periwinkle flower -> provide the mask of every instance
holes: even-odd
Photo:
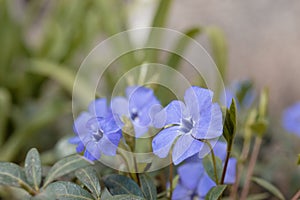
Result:
[[[209,176],[206,172],[202,164],[202,160],[197,157],[193,157],[184,164],[178,168],[179,181],[173,192],[172,199],[175,200],[192,200],[197,197],[199,199],[205,199],[205,197],[211,188],[217,185]],[[236,170],[236,164],[237,162],[235,158],[230,158],[229,160],[225,178],[225,184],[232,184],[235,182]],[[219,157],[223,161],[223,165],[226,155],[226,143],[219,142],[214,146],[214,151],[215,155]]]
[[[153,151],[158,157],[163,158],[167,156],[175,139],[176,141],[172,153],[172,158],[175,165],[192,156],[198,153],[201,158],[210,152],[210,147],[201,140],[206,140],[212,144],[215,144],[219,136],[221,136],[223,127],[222,120],[222,113],[218,104],[212,102],[213,92],[207,89],[194,86],[186,90],[184,97],[184,103],[181,101],[175,100],[168,104],[165,108],[155,115],[154,124],[157,127],[166,127],[156,135],[152,142]]]
[[[101,154],[112,156],[116,155],[116,151],[119,143],[122,136],[122,132],[116,121],[116,117],[112,114],[111,110],[107,106],[106,99],[98,99],[89,104],[89,112],[84,112],[80,114],[74,123],[74,131],[77,136],[70,139],[70,143],[76,144],[78,145],[76,149],[78,153],[84,152],[84,156],[90,160],[97,160],[101,158]]]
[[[238,109],[245,108],[247,109],[250,108],[250,107],[254,101],[255,97],[255,92],[253,89],[252,82],[248,81],[249,80],[246,80],[242,81],[235,81],[232,83],[227,87],[226,87],[224,92],[221,96],[221,101],[224,102],[226,101],[226,106],[229,108],[231,104],[232,99],[235,99],[236,103]]]
[[[152,118],[153,110],[161,107],[159,102],[155,96],[152,89],[141,86],[131,86],[126,89],[126,97],[116,97],[112,99],[112,109],[113,113],[116,113],[121,119],[124,115],[129,118],[133,125],[136,137],[140,137],[148,131],[148,128],[152,126]]]
[[[282,122],[283,126],[287,131],[295,134],[300,137],[300,102],[298,102],[293,105],[285,109],[284,113],[283,111]]]

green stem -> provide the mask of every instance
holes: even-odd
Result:
[[[173,191],[173,165],[172,160],[171,160],[171,164],[169,166],[169,175],[170,189],[170,195],[169,199],[171,200]],[[169,158],[171,159],[171,157]]]
[[[211,151],[212,160],[213,162],[214,171],[216,183],[218,186],[219,184],[217,169],[216,160],[214,152],[212,147],[210,143],[208,143],[210,142],[206,140],[202,140],[202,142],[206,143],[209,147]]]

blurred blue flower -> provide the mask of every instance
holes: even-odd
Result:
[[[252,82],[247,80],[243,80],[245,81],[235,81],[227,87],[226,87],[224,92],[221,96],[221,102],[226,102],[226,106],[229,108],[233,99],[235,99],[236,103],[238,109],[245,108],[247,109],[250,108],[255,99],[255,92],[253,88]]]
[[[192,200],[197,197],[199,199],[205,199],[206,195],[212,187],[216,186],[216,183],[209,177],[204,168],[202,164],[202,160],[195,156],[190,158],[186,163],[178,168],[179,181],[173,192],[172,199],[175,200]],[[236,168],[236,159],[230,157],[227,170],[225,178],[225,184],[232,184],[235,182]],[[219,142],[215,145],[214,150],[215,154],[224,162],[226,155],[226,143]]]
[[[116,151],[122,135],[121,129],[116,122],[115,118],[110,110],[107,106],[106,99],[98,99],[89,104],[89,112],[84,112],[80,114],[74,123],[74,132],[76,133],[76,137],[70,139],[69,142],[73,144],[77,144],[77,152],[79,153],[84,151],[84,156],[90,160],[98,160],[101,156],[101,154],[112,156],[116,155]]]
[[[140,86],[131,86],[126,89],[126,97],[117,97],[113,98],[112,103],[112,111],[117,114],[120,118],[124,116],[128,117],[131,121],[133,125],[136,137],[140,137],[148,131],[148,128],[152,126],[152,117],[151,117],[154,113],[156,109],[161,109],[160,103],[155,96],[152,89]]]
[[[223,128],[222,119],[222,113],[218,104],[212,102],[213,92],[207,89],[194,86],[186,90],[184,97],[185,103],[175,100],[168,104],[165,108],[155,115],[154,124],[157,127],[166,127],[156,135],[152,142],[153,151],[158,157],[163,158],[167,156],[176,138],[178,138],[173,148],[172,154],[172,158],[175,165],[192,156],[199,152],[199,157],[204,157],[210,150],[207,144],[198,140],[199,139],[204,139],[209,141],[213,147],[220,135],[221,137]]]
[[[299,102],[285,109],[284,113],[283,111],[282,122],[283,126],[287,131],[295,134],[299,136],[300,136],[300,102]]]

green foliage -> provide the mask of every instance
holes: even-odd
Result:
[[[141,189],[145,198],[148,200],[155,200],[157,196],[156,186],[154,184],[151,178],[152,177],[150,177],[146,174],[140,174],[139,177],[140,182],[141,186]]]
[[[50,183],[59,177],[60,177],[67,174],[80,168],[86,167],[86,166],[90,165],[90,163],[80,155],[74,155],[64,158],[53,165],[45,179],[45,181],[43,187],[44,188]]]
[[[208,193],[205,198],[205,200],[214,200],[219,199],[225,190],[227,186],[228,185],[220,185],[213,187]]]
[[[20,187],[21,188],[27,185],[26,177],[25,173],[23,169],[17,165],[13,163],[4,162],[0,162],[0,185],[4,185],[16,187]]]
[[[137,184],[131,179],[125,176],[114,174],[112,175],[110,175],[104,179],[104,183],[107,188],[112,195],[120,195],[127,194],[143,197],[143,193]]]
[[[234,99],[232,99],[232,102],[230,108],[226,110],[225,122],[224,124],[223,131],[223,135],[227,142],[228,148],[230,151],[233,144],[233,142],[237,127],[237,117],[236,104]]]
[[[38,152],[37,149],[33,148],[27,154],[25,161],[25,172],[28,183],[37,191],[39,190],[39,187],[41,183],[42,175],[42,170],[40,157]]]
[[[90,192],[94,195],[95,199],[100,199],[101,192],[100,181],[97,174],[96,170],[93,167],[89,166],[90,167],[82,168],[80,169],[75,172],[76,177],[84,184],[84,186],[88,188]]]
[[[273,185],[267,181],[263,179],[255,177],[252,177],[252,181],[256,183],[267,190],[271,193],[276,197],[281,200],[284,200],[285,199],[282,193]]]
[[[107,199],[108,200],[144,200],[146,199],[138,196],[132,195],[116,195],[114,196],[113,196]]]
[[[214,169],[214,163],[211,155],[210,154],[204,157],[202,163],[203,161],[203,165],[205,169],[205,170],[211,179],[215,181],[213,182],[217,182],[216,179],[216,177]],[[215,156],[216,163],[216,167],[218,180],[220,180],[220,179],[222,175],[223,166],[222,165],[222,161],[219,157]]]

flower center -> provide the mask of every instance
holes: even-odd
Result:
[[[138,120],[139,114],[138,116],[138,111],[135,109],[134,108],[130,114],[131,119],[134,121]]]
[[[183,132],[187,133],[190,132],[190,131],[193,127],[193,122],[191,118],[187,119],[182,119],[181,124],[180,130]]]
[[[102,136],[103,138],[103,133],[100,129],[96,129],[98,130],[92,132],[92,135],[95,141],[98,142],[100,139],[101,141]]]

